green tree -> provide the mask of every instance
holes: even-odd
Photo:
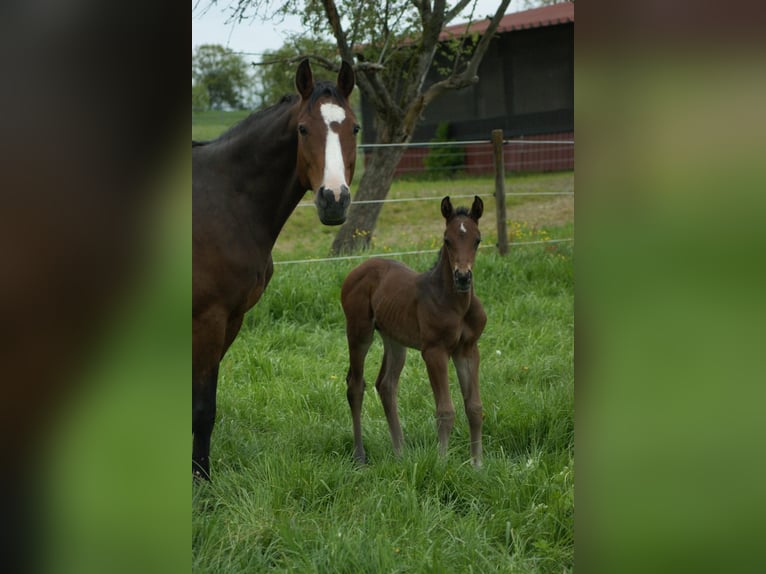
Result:
[[[307,55],[313,55],[330,61],[337,58],[337,48],[333,42],[304,36],[293,36],[283,46],[276,50],[268,50],[263,53],[260,63],[256,65],[254,74],[257,85],[256,93],[262,104],[276,103],[283,95],[295,93],[295,66],[285,66],[285,62],[297,62]],[[316,68],[314,72],[316,79],[334,81],[337,74],[323,68]]]
[[[207,88],[204,83],[197,83],[192,85],[192,111],[204,111],[210,109],[210,101]]]
[[[329,32],[334,36],[339,56],[354,65],[359,88],[373,104],[377,143],[409,143],[420,118],[429,104],[445,92],[470,86],[478,81],[478,67],[511,0],[500,0],[484,34],[480,36],[472,33],[469,25],[464,35],[445,44],[439,40],[443,28],[458,19],[474,21],[475,0],[457,0],[449,5],[445,0],[382,0],[378,2],[361,2],[357,0],[287,0],[274,9],[271,0],[228,0],[233,18],[244,19],[256,16],[267,18],[289,13],[302,16],[307,35],[320,36]],[[346,223],[340,228],[332,247],[334,253],[350,252],[369,246],[382,203],[356,203],[362,200],[379,200],[386,197],[398,163],[404,152],[404,147],[380,147],[369,156]],[[438,81],[428,84],[426,78],[438,53],[440,76]],[[339,65],[336,60],[323,63],[336,71]],[[311,58],[319,64],[324,58]]]
[[[225,105],[235,109],[240,109],[244,107],[248,93],[251,88],[252,82],[247,62],[239,55],[235,53],[230,49],[219,45],[200,45],[194,51],[192,57],[192,86],[204,86],[207,91],[209,106],[214,109],[222,109]]]

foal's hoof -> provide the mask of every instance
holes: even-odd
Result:
[[[354,453],[354,457],[353,455],[354,460],[357,465],[362,466],[366,465],[367,461],[366,460],[366,456],[364,452],[360,453],[362,454],[356,453]]]

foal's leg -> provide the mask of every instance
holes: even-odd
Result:
[[[347,376],[347,397],[351,411],[354,437],[354,459],[363,464],[367,461],[362,441],[361,418],[361,411],[365,388],[364,373],[364,366],[365,358],[373,339],[374,329],[371,320],[364,319],[357,321],[353,317],[347,317],[347,335],[349,351],[349,368]]]
[[[482,403],[480,397],[478,376],[479,362],[479,353],[477,345],[473,344],[458,350],[453,356],[453,360],[463,396],[465,411],[469,423],[470,433],[470,447],[472,462],[476,467],[480,467],[482,463],[482,434],[483,412]]]
[[[391,339],[383,336],[384,346],[384,354],[380,372],[375,385],[381,399],[387,419],[395,454],[400,455],[403,442],[403,436],[398,415],[397,397],[399,378],[406,359],[406,347]]]
[[[448,354],[444,349],[437,347],[423,349],[422,356],[425,361],[436,405],[436,416],[440,455],[445,456],[447,452],[449,437],[454,424],[455,410],[450,395],[448,383]]]

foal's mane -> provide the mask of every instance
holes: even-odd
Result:
[[[461,216],[459,215],[466,216],[470,216],[470,209],[464,206],[462,206],[455,209],[454,217],[455,216]]]
[[[204,146],[214,142],[219,142],[231,139],[250,128],[252,124],[260,121],[279,111],[285,107],[292,105],[301,98],[296,94],[283,96],[277,103],[273,105],[252,113],[248,116],[227,130],[215,139],[206,141],[198,141],[192,140],[192,147]],[[337,89],[336,84],[326,81],[316,82],[308,103],[309,110],[321,97],[328,96],[333,98],[341,103],[345,103],[346,99]]]

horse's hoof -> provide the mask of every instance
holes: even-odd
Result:
[[[199,465],[193,463],[192,473],[193,479],[201,481],[210,481],[209,469],[202,469]]]

